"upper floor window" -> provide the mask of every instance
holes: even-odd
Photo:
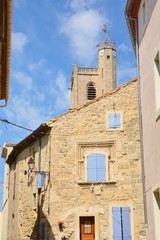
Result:
[[[108,114],[109,122],[109,128],[120,128],[120,113],[110,113]]]
[[[112,130],[123,130],[123,113],[121,112],[108,111],[107,114],[107,130],[111,131]]]
[[[145,25],[146,21],[146,9],[145,2],[144,0],[142,7],[142,15],[143,27]]]
[[[104,154],[94,153],[93,154],[89,154],[87,157],[87,180],[90,182],[95,182],[106,181],[106,156]]]
[[[87,88],[87,98],[88,100],[92,100],[92,99],[96,98],[96,91],[95,87],[93,83],[90,83]]]
[[[160,114],[160,55],[159,50],[154,60],[154,64],[155,80],[155,90],[156,106],[156,117],[158,118]]]

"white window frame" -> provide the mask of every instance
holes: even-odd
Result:
[[[123,131],[123,112],[121,111],[116,111],[110,110],[112,111],[107,111],[106,114],[106,131]],[[120,114],[120,128],[110,128],[109,125],[109,114]]]

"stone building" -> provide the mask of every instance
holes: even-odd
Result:
[[[29,239],[62,240],[66,239],[75,240],[100,240],[123,239],[146,240],[145,233],[143,206],[143,201],[141,169],[139,125],[137,91],[137,80],[135,79],[121,86],[114,88],[115,81],[113,77],[112,79],[109,91],[101,96],[94,95],[92,100],[88,99],[85,103],[77,106],[59,116],[44,123],[31,134],[15,146],[11,152],[6,159],[6,163],[9,167],[8,232],[7,240],[24,240]],[[88,83],[92,83],[98,94],[101,94],[97,87],[97,82],[90,79],[85,82],[85,91],[77,93],[83,96],[87,96],[88,88]],[[104,51],[113,51],[113,47],[104,49]],[[77,105],[77,102],[72,101],[73,106]],[[115,73],[112,69],[110,73],[114,75]],[[105,87],[101,85],[101,90]]]
[[[86,103],[89,100],[91,100],[96,97],[100,96],[116,87],[116,50],[114,47],[110,46],[106,46],[100,47],[98,50],[98,68],[85,68],[80,67],[75,63],[73,66],[73,72],[71,78],[71,108],[78,106],[78,105]]]

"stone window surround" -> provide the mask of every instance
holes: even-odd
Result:
[[[109,110],[111,111],[107,111],[106,114],[106,131],[123,131],[123,111]],[[109,119],[108,118],[109,114],[120,114],[120,128],[110,128],[109,125]]]
[[[107,142],[90,142],[78,143],[78,184],[81,185],[87,185],[89,186],[95,184],[107,184],[111,183],[112,184],[116,183],[116,182],[113,177],[114,175],[113,164],[114,166],[115,160],[115,142],[113,139],[111,142],[111,140]],[[87,155],[91,153],[96,153],[102,153],[106,155],[106,159],[108,159],[106,169],[106,176],[108,176],[107,181],[103,182],[88,182],[87,179]]]
[[[110,238],[108,239],[113,239],[113,225],[112,212],[112,208],[115,207],[129,207],[130,209],[130,218],[131,234],[133,240],[134,238],[134,218],[133,213],[134,209],[133,204],[132,202],[127,202],[129,201],[125,202],[111,203],[109,205],[109,217],[110,231],[111,229],[110,234]]]

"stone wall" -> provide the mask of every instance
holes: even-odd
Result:
[[[19,167],[19,178],[18,213],[18,226],[17,230],[19,239],[35,239],[37,228],[37,214],[38,196],[40,196],[40,224],[45,221],[46,227],[46,239],[50,239],[61,240],[61,237],[65,236],[72,240],[80,240],[79,221],[80,217],[85,216],[94,216],[95,220],[95,240],[106,240],[113,239],[113,230],[112,207],[130,207],[131,211],[130,217],[131,223],[132,239],[139,240],[145,239],[143,208],[143,202],[141,170],[139,128],[138,115],[137,90],[137,81],[134,80],[102,97],[68,112],[55,119],[46,122],[53,128],[41,140],[41,151],[39,156],[38,146],[40,142],[37,140],[19,154],[17,164]],[[86,155],[93,152],[102,152],[106,155],[107,161],[106,176],[107,174],[107,182],[97,182],[91,183],[87,182],[86,173]],[[46,185],[38,192],[36,185],[36,174],[32,173],[25,175],[23,171],[27,168],[27,163],[30,155],[34,155],[37,169],[39,160],[41,161],[41,170],[50,171],[50,175],[46,175]],[[109,129],[106,124],[107,112],[114,111],[123,113],[122,127],[119,129]],[[60,229],[57,223],[59,221],[65,221]]]

